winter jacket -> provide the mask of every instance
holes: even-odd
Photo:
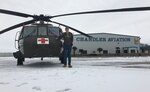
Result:
[[[65,32],[61,35],[60,35],[59,39],[63,39],[64,40],[64,44],[67,45],[73,45],[73,34],[70,32],[66,33],[68,32]]]

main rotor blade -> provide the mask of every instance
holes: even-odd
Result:
[[[67,27],[74,31],[79,33],[83,35],[89,37],[93,37],[89,35],[78,30],[74,28],[67,25],[56,22],[50,20],[50,22],[61,25],[65,27]]]
[[[16,28],[26,25],[30,24],[35,22],[35,20],[31,20],[29,21],[23,22],[10,27],[5,29],[1,31],[0,30],[0,34],[4,33]]]
[[[19,12],[12,11],[8,10],[0,9],[0,13],[2,13],[12,15],[22,17],[26,17],[24,18],[29,17],[33,17],[33,15],[23,13]]]
[[[150,7],[135,7],[131,8],[126,8],[114,9],[102,10],[92,11],[80,12],[72,13],[57,15],[49,17],[51,18],[64,16],[75,15],[87,14],[100,13],[105,13],[118,12],[125,12],[138,11],[146,11],[150,10]]]

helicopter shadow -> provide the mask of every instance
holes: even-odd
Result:
[[[23,67],[28,68],[55,68],[58,67],[56,68],[61,67],[62,64],[57,62],[43,61],[39,62],[34,62],[28,63],[23,65]]]

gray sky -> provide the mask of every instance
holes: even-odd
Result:
[[[145,11],[143,12],[134,12],[118,13],[98,14],[82,15],[74,16],[62,17],[51,19],[58,22],[66,24],[86,33],[104,33],[102,32],[108,33],[123,34],[127,35],[140,36],[141,38],[141,43],[145,43],[150,44],[150,38],[149,34],[150,28],[150,11]],[[150,6],[150,0],[1,0],[0,7],[0,9],[3,9],[16,11],[31,14],[37,14],[54,15],[68,13],[86,11],[94,10],[122,8],[133,7],[139,7]],[[19,32],[21,28],[18,28],[3,34],[1,35],[0,36],[0,52],[11,52],[16,51],[15,47],[14,46],[15,35],[18,30]],[[31,19],[29,18],[25,18],[8,15],[2,14],[0,14],[0,30],[4,29],[8,27]]]

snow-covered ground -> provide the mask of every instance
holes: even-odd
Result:
[[[72,60],[73,68],[63,68],[58,59],[59,58],[47,58],[43,60],[45,61],[40,61],[40,59],[26,59],[26,61],[23,66],[16,66],[16,60],[12,57],[0,57],[0,92],[150,92],[150,57],[120,57],[98,58],[72,58]]]

